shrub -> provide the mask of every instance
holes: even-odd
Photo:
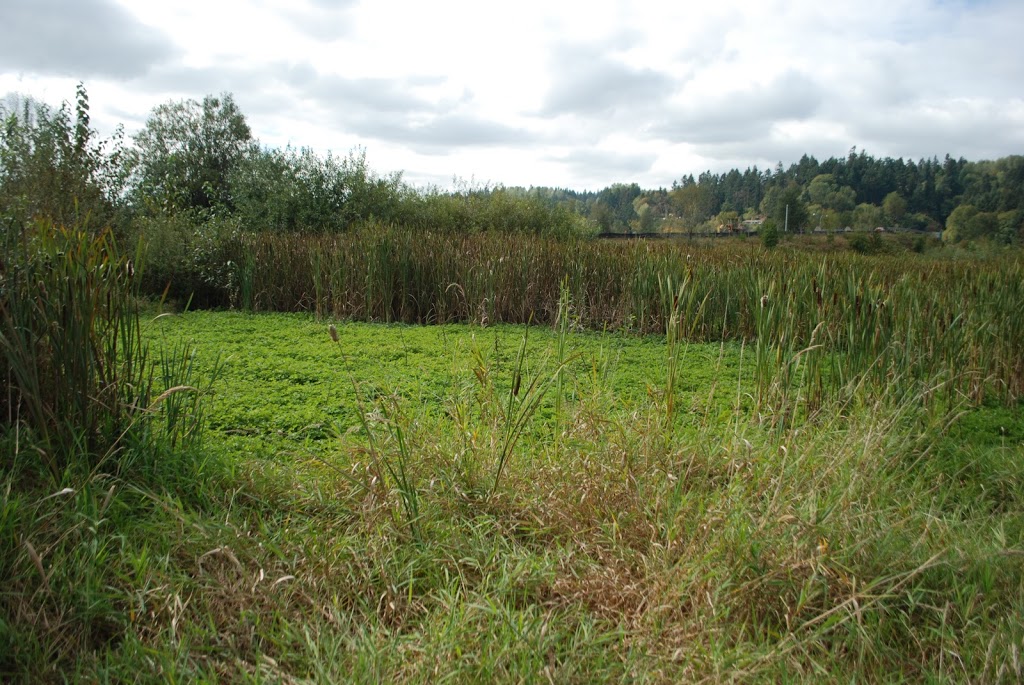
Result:
[[[852,250],[861,254],[880,254],[887,251],[887,247],[880,233],[876,232],[855,232],[849,237],[848,242]]]
[[[9,109],[0,105],[0,216],[11,222],[18,229],[36,218],[47,218],[57,223],[102,226],[108,225],[116,219],[116,204],[124,186],[125,169],[120,128],[110,140],[99,141],[90,126],[88,95],[80,83],[74,108],[66,102],[57,111],[27,98]]]
[[[228,303],[230,295],[237,286],[242,253],[242,232],[236,219],[205,216],[198,212],[184,212],[173,216],[142,217],[134,221],[132,235],[134,240],[140,244],[147,266],[141,282],[142,292],[156,296],[162,295],[183,300],[191,300],[198,306],[220,306]]]
[[[777,246],[780,238],[778,228],[776,223],[774,220],[770,219],[765,221],[760,231],[762,243],[765,248],[771,249]]]
[[[458,233],[472,233],[490,231],[509,233],[525,233],[548,237],[568,237],[592,234],[595,228],[582,217],[566,207],[552,205],[539,197],[500,187],[447,193],[434,190],[421,193],[406,193],[396,216],[396,223],[414,229]]]

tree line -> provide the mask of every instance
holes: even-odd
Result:
[[[23,222],[41,214],[60,222],[79,220],[115,226],[124,234],[153,233],[170,220],[195,227],[229,220],[245,230],[280,232],[340,232],[370,220],[423,229],[460,231],[497,230],[559,235],[596,233],[715,232],[738,230],[745,219],[793,231],[897,227],[942,233],[947,242],[981,239],[1002,243],[1020,242],[1024,236],[1024,156],[1014,155],[991,161],[969,161],[952,157],[912,160],[874,157],[854,147],[846,156],[819,160],[807,155],[788,167],[733,169],[726,172],[683,175],[668,188],[644,189],[635,183],[616,183],[595,192],[546,187],[488,187],[451,190],[417,189],[404,182],[400,173],[374,174],[360,149],[341,157],[304,148],[269,148],[259,143],[231,94],[168,102],[153,109],[143,129],[127,143],[122,130],[102,141],[90,126],[88,94],[80,84],[74,101],[54,110],[29,98],[9,96],[0,106],[0,216],[6,222]]]
[[[752,167],[720,173],[707,172],[682,176],[669,187],[646,191],[637,184],[617,183],[598,191],[580,192],[567,189],[538,187],[519,190],[556,203],[569,204],[607,232],[647,232],[663,230],[708,232],[733,229],[743,219],[761,218],[783,224],[788,216],[789,230],[896,227],[925,231],[944,231],[947,241],[986,238],[1005,243],[1020,242],[1024,225],[1024,156],[1014,155],[991,161],[972,161],[950,157],[913,160],[874,157],[854,147],[846,157],[831,157],[821,162],[808,154],[785,169],[780,162],[774,170]]]

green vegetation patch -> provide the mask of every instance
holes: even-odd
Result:
[[[741,344],[679,344],[677,374],[670,385],[666,338],[508,326],[408,326],[333,322],[302,315],[192,312],[150,319],[143,329],[150,342],[170,351],[192,343],[194,373],[218,374],[213,392],[203,396],[207,431],[188,453],[167,452],[162,469],[141,485],[108,474],[69,482],[72,492],[19,494],[8,477],[0,518],[3,569],[11,581],[2,601],[0,673],[12,678],[89,680],[491,682],[683,682],[730,678],[816,682],[822,679],[1019,680],[1024,592],[1024,446],[994,433],[996,423],[1019,435],[1022,409],[1003,405],[970,409],[958,419],[914,394],[895,397],[860,391],[855,402],[826,403],[797,421],[781,421],[773,399],[756,397],[757,356]],[[800,402],[802,382],[778,401]],[[675,388],[674,412],[664,393]]]
[[[272,455],[277,451],[303,449],[318,455],[335,448],[331,442],[338,434],[361,428],[355,387],[369,405],[380,396],[396,397],[405,407],[420,414],[445,415],[449,401],[480,390],[482,372],[498,393],[507,393],[513,381],[513,369],[522,339],[527,338],[525,373],[554,373],[557,332],[549,327],[495,326],[449,325],[432,327],[351,323],[340,325],[338,346],[331,343],[327,323],[302,314],[255,315],[235,312],[189,312],[175,317],[161,317],[148,326],[151,334],[169,344],[190,342],[199,350],[196,361],[198,368],[221,368],[216,392],[207,400],[211,437],[244,453]],[[572,381],[563,388],[566,401],[599,395],[613,396],[621,412],[639,411],[664,394],[666,351],[663,337],[607,333],[577,332],[572,335],[565,376]],[[675,393],[689,410],[680,414],[680,428],[724,413],[733,405],[749,405],[749,378],[741,380],[741,345],[692,344],[685,346]],[[548,392],[538,412],[540,425],[552,418],[556,399]],[[704,402],[715,388],[710,407]],[[745,374],[753,374],[748,362]]]

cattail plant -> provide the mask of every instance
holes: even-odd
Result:
[[[563,289],[571,293],[575,322],[594,330],[624,329],[642,333],[665,333],[674,308],[665,301],[663,282],[699,284],[700,296],[685,317],[684,341],[734,340],[761,341],[755,355],[763,392],[773,386],[792,404],[818,404],[868,374],[873,392],[884,392],[893,379],[910,384],[948,376],[947,401],[964,393],[977,403],[993,393],[1009,402],[1024,392],[1021,259],[1010,256],[995,260],[938,261],[910,254],[864,256],[845,253],[814,255],[789,249],[766,251],[735,241],[692,243],[563,239],[534,234],[408,230],[391,225],[369,224],[344,234],[256,234],[224,243],[239,274],[223,302],[274,311],[306,311],[355,320],[439,324],[458,322],[557,324]]]
[[[92,472],[113,456],[153,449],[152,418],[162,415],[172,448],[200,432],[203,417],[197,403],[187,403],[181,392],[198,392],[192,382],[192,366],[187,350],[167,350],[156,365],[142,333],[137,305],[139,261],[119,253],[109,230],[92,235],[76,227],[59,227],[41,220],[22,232],[8,232],[2,258],[3,277],[0,292],[0,363],[8,380],[5,419],[26,427],[44,469],[57,483],[67,475]],[[159,370],[162,389],[153,376]]]

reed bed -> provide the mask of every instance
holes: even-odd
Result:
[[[347,320],[440,324],[463,322],[556,324],[563,285],[573,302],[574,325],[592,330],[625,329],[641,334],[666,333],[671,316],[684,316],[685,340],[696,342],[738,340],[757,346],[760,401],[777,407],[787,404],[813,410],[825,400],[863,383],[881,392],[919,392],[921,383],[940,387],[926,396],[947,400],[965,397],[976,403],[993,396],[1011,402],[1024,393],[1024,267],[1019,255],[985,259],[939,260],[910,253],[866,256],[849,253],[808,253],[795,248],[766,250],[753,241],[682,242],[616,241],[546,238],[523,234],[417,232],[371,225],[353,233],[337,235],[247,234],[231,242],[238,254],[230,257],[236,271],[223,290],[222,302],[253,311],[310,311],[318,315]],[[701,305],[676,313],[666,308],[662,283],[687,283],[688,302]]]

